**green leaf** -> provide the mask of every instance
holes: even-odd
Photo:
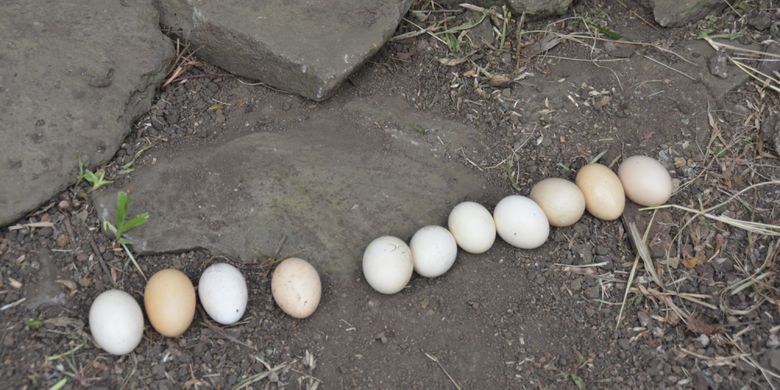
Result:
[[[571,379],[575,384],[579,390],[586,390],[587,386],[585,382],[581,377],[576,374],[570,372],[569,376]]]
[[[28,319],[24,321],[25,325],[32,329],[39,329],[42,325],[43,324],[41,320],[35,319]]]
[[[129,205],[128,196],[126,192],[122,191],[117,193],[116,214],[116,218],[115,222],[118,230],[123,231],[122,227],[125,223],[126,218]]]
[[[63,378],[55,384],[48,389],[51,390],[59,390],[63,388],[67,384],[68,380],[67,378]]]
[[[123,225],[123,229],[124,231],[128,231],[143,224],[147,222],[149,218],[149,214],[150,213],[146,212],[145,213],[137,215]]]

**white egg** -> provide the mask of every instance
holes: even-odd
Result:
[[[228,325],[236,323],[243,315],[247,306],[248,292],[244,275],[235,267],[226,263],[218,263],[210,266],[202,273],[198,286],[198,296],[207,314],[218,323]]]
[[[501,200],[496,206],[494,212],[494,218],[497,232],[502,239],[511,245],[523,249],[531,249],[539,247],[547,240],[549,233],[549,224],[546,216],[544,212],[538,204],[529,198],[518,195],[510,195]]]
[[[134,350],[141,341],[144,327],[144,318],[140,306],[132,296],[122,290],[109,290],[100,294],[92,303],[89,314],[89,321],[90,331],[97,345],[109,353],[115,355],[124,355]]]
[[[441,275],[448,271],[452,266],[457,256],[457,245],[455,240],[451,233],[446,229],[440,226],[425,226],[417,231],[412,238],[409,245],[411,250],[414,264],[414,270],[419,274],[425,277],[433,278]]]
[[[400,239],[390,236],[384,236],[376,239],[369,244],[364,253],[362,265],[364,276],[369,285],[378,292],[385,294],[394,294],[402,290],[407,284],[411,278],[413,270],[413,262],[410,248]]]
[[[473,254],[480,254],[489,250],[495,241],[496,229],[493,218],[488,210],[483,206],[474,202],[467,201],[459,204],[451,211],[448,220],[448,227],[455,239],[458,245],[464,250]]]

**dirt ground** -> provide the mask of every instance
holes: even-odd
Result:
[[[547,244],[533,251],[517,250],[500,241],[486,255],[459,254],[455,266],[445,276],[431,280],[414,276],[408,288],[393,296],[381,296],[370,289],[358,271],[346,279],[323,274],[323,299],[317,312],[306,321],[284,316],[272,301],[269,277],[275,258],[242,263],[203,251],[138,257],[146,275],[167,267],[180,268],[194,280],[213,261],[229,261],[244,269],[251,290],[246,318],[232,327],[218,327],[199,312],[189,330],[181,337],[166,340],[147,325],[143,340],[135,352],[121,358],[108,355],[93,345],[85,322],[91,301],[114,284],[140,299],[145,282],[105,234],[81,182],[14,226],[0,230],[0,376],[9,388],[90,387],[119,388],[381,388],[690,388],[703,389],[774,388],[780,385],[780,307],[777,272],[778,228],[762,234],[676,208],[645,211],[628,210],[622,221],[603,222],[587,215],[573,227],[553,230]],[[505,48],[491,37],[489,46],[479,46],[479,29],[468,29],[457,52],[429,34],[393,41],[349,80],[335,97],[318,107],[312,102],[223,74],[221,70],[201,64],[161,91],[151,112],[141,120],[107,169],[108,177],[122,184],[121,167],[132,160],[140,166],[151,162],[133,156],[144,148],[176,148],[240,132],[274,127],[274,120],[252,112],[263,105],[336,110],[346,96],[399,95],[415,108],[477,127],[487,148],[465,148],[451,157],[484,174],[493,186],[478,200],[489,207],[511,192],[526,194],[534,183],[551,175],[573,179],[577,169],[596,157],[615,168],[620,159],[635,154],[652,155],[673,171],[678,190],[669,203],[698,210],[721,204],[711,215],[770,224],[780,223],[780,165],[775,144],[762,133],[778,110],[778,94],[750,79],[726,94],[712,78],[705,62],[696,60],[709,46],[688,44],[701,32],[736,32],[734,44],[759,45],[772,35],[750,23],[759,15],[778,21],[775,11],[747,1],[749,9],[729,9],[679,30],[656,27],[648,8],[609,1],[579,1],[567,19],[526,22],[519,36],[515,22],[508,23]],[[650,225],[646,241],[658,280],[638,260],[627,226],[635,222],[642,233]],[[419,26],[462,24],[470,15],[440,11],[412,21]],[[544,38],[533,30],[548,30],[570,35],[548,51],[533,51]],[[606,40],[615,33],[649,45],[621,44],[571,36],[597,33]],[[403,22],[397,34],[418,30],[408,22]],[[682,54],[694,66],[657,47]],[[458,64],[444,64],[438,59],[464,59]],[[678,73],[693,68],[693,81]],[[427,2],[412,9],[430,10]],[[40,221],[45,227],[23,226]]]

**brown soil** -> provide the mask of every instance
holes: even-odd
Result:
[[[86,186],[79,183],[18,224],[49,221],[53,227],[0,230],[0,305],[11,305],[0,312],[0,375],[11,388],[46,388],[67,379],[67,386],[154,388],[229,387],[263,372],[252,388],[441,388],[768,388],[779,368],[776,239],[700,218],[683,227],[692,214],[670,209],[657,211],[647,242],[668,295],[662,295],[640,263],[619,328],[615,325],[635,255],[624,223],[635,221],[643,230],[653,212],[628,212],[625,222],[603,222],[586,215],[574,228],[554,229],[547,244],[533,251],[517,250],[500,241],[485,256],[460,253],[453,269],[438,279],[413,278],[408,288],[393,297],[373,293],[358,271],[345,280],[323,274],[324,296],[317,313],[305,321],[288,318],[272,303],[269,275],[273,262],[265,259],[236,264],[244,270],[251,290],[247,317],[235,327],[219,328],[198,313],[192,327],[181,337],[166,340],[147,326],[143,342],[130,356],[111,357],[94,346],[85,323],[92,299],[114,284],[140,299],[145,283],[103,233],[93,207],[82,196]],[[681,76],[659,66],[653,73],[621,68],[616,73],[590,62],[591,49],[571,41],[562,43],[545,55],[521,62],[521,70],[511,52],[482,48],[470,59],[493,74],[535,74],[502,90],[463,75],[475,67],[468,62],[450,68],[436,59],[457,57],[434,38],[424,36],[390,43],[323,106],[336,111],[343,96],[399,95],[416,108],[478,127],[489,150],[462,150],[461,162],[483,172],[495,186],[479,201],[491,207],[502,197],[552,175],[573,179],[577,169],[603,151],[602,162],[613,165],[633,153],[654,156],[672,170],[683,188],[670,202],[693,208],[718,204],[745,186],[780,178],[777,152],[760,136],[760,124],[778,108],[778,95],[749,81],[723,98],[677,87],[673,81]],[[149,140],[158,148],[176,148],[273,125],[273,119],[252,113],[256,106],[309,107],[315,103],[230,77],[198,77],[167,87],[107,168],[110,177],[122,181],[118,170]],[[641,22],[653,19],[646,8],[604,1],[579,2],[574,11],[628,37],[682,51],[686,41],[704,29],[738,28],[746,45],[767,39],[769,31],[756,31],[731,10],[683,29],[664,29]],[[780,222],[779,187],[770,185],[751,190],[717,211],[735,218],[772,223]],[[203,251],[138,258],[147,276],[164,267],[179,267],[195,281],[212,261],[223,260]],[[551,28],[565,33],[582,30],[581,19],[548,26],[546,21],[525,25],[526,30]],[[673,56],[642,47],[638,53],[682,66]],[[206,66],[190,70],[189,76],[222,71]],[[621,54],[607,51],[600,59],[621,59]],[[530,33],[522,38],[531,43],[540,36]],[[748,287],[737,291],[730,287],[745,281]],[[399,33],[415,29],[404,23]],[[716,127],[709,123],[708,104]]]

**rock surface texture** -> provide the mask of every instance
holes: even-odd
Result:
[[[249,0],[204,1],[200,0],[160,0],[162,23],[189,42],[201,58],[236,74],[258,80],[277,88],[320,101],[329,97],[340,84],[390,38],[410,4],[411,0],[343,0],[323,1],[301,0],[270,0],[261,2]]]
[[[519,17],[524,11],[527,18],[535,19],[564,14],[572,4],[573,0],[506,0],[506,2],[513,14]]]
[[[76,179],[79,158],[89,166],[105,163],[110,159],[121,143],[135,118],[149,109],[154,92],[173,53],[172,44],[160,31],[158,13],[150,0],[103,1],[91,0],[64,2],[49,0],[12,0],[3,2],[0,16],[0,150],[0,226],[9,224],[52,197]]]
[[[676,27],[684,25],[689,22],[703,17],[716,9],[720,9],[726,6],[726,2],[719,0],[652,0],[652,7],[655,20],[662,26],[667,27]]]
[[[357,269],[360,257],[368,242],[382,235],[396,235],[406,240],[420,226],[445,223],[450,207],[465,198],[478,199],[484,191],[481,177],[460,163],[447,160],[445,146],[451,150],[470,143],[471,129],[445,120],[433,119],[393,101],[339,101],[337,111],[326,108],[298,112],[279,109],[262,113],[279,118],[279,127],[225,137],[209,145],[151,152],[143,160],[154,164],[140,163],[131,180],[97,193],[94,197],[99,216],[111,220],[117,189],[132,188],[131,214],[148,211],[151,217],[148,223],[129,233],[140,253],[180,251],[191,248],[205,248],[242,260],[263,259],[273,254],[282,238],[287,237],[283,254],[293,252],[334,275],[344,275]]]

